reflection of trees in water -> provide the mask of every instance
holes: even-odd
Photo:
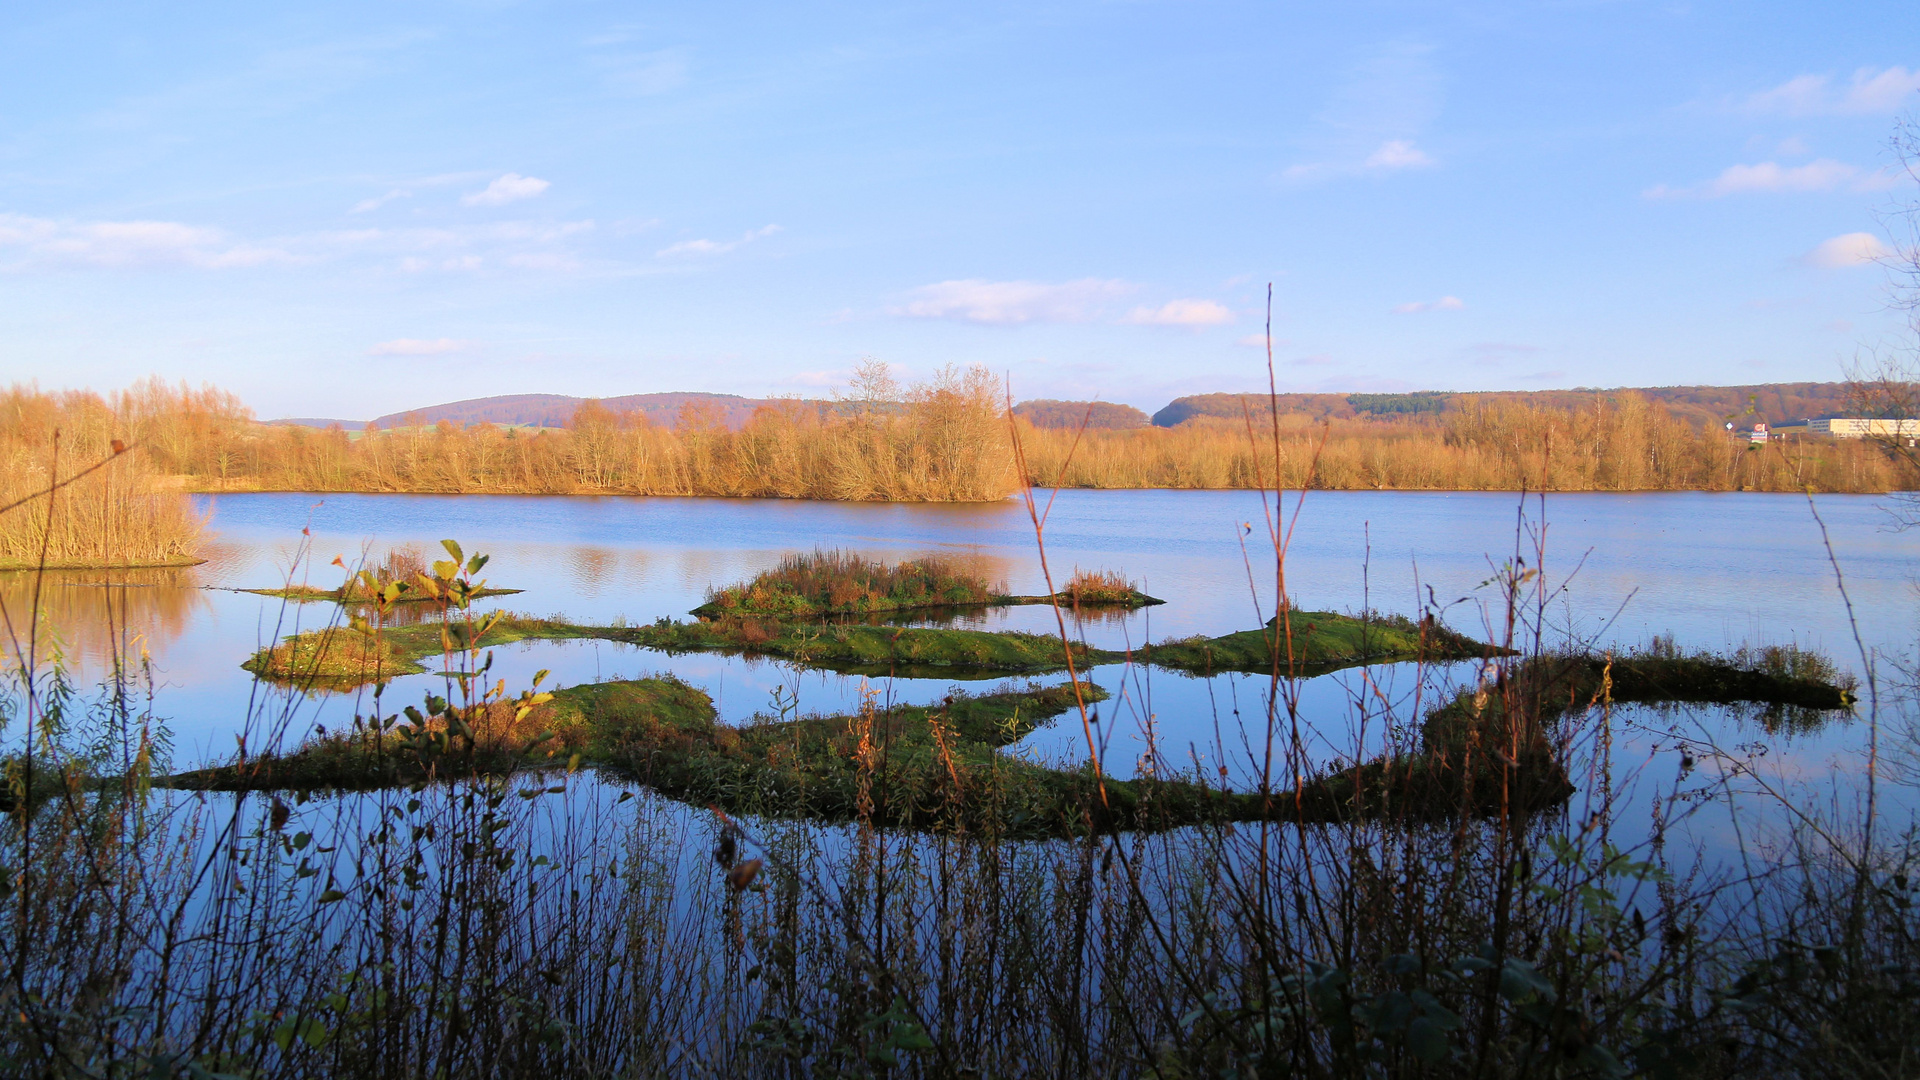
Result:
[[[144,569],[48,571],[38,585],[38,603],[53,634],[50,641],[43,632],[42,660],[46,659],[57,641],[71,664],[83,667],[107,663],[117,651],[128,652],[135,639],[143,639],[148,649],[163,649],[182,636],[195,615],[209,604],[193,567]],[[0,601],[24,645],[25,629],[35,606],[36,575],[29,572],[0,573]]]

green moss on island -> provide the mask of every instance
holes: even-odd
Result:
[[[485,646],[535,639],[603,639],[674,653],[695,651],[778,658],[818,669],[869,676],[986,678],[1066,671],[1069,651],[1056,636],[1021,632],[731,619],[684,622],[665,620],[639,627],[585,625],[507,614],[486,634]],[[1319,612],[1293,612],[1292,663],[1280,662],[1281,674],[1312,675],[1366,663],[1463,659],[1499,655],[1501,651],[1433,624]],[[445,650],[438,622],[385,628],[380,634],[384,652],[376,658],[357,646],[321,648],[320,638],[335,631],[308,632],[257,653],[242,666],[265,678],[283,682],[355,685],[423,671],[418,661]],[[1225,671],[1272,672],[1274,642],[1286,646],[1270,629],[1151,645],[1131,654],[1070,644],[1074,670],[1131,660],[1198,675]]]
[[[205,790],[366,790],[467,775],[506,775],[525,767],[596,764],[678,800],[739,813],[828,821],[865,820],[876,826],[952,829],[1015,837],[1071,836],[1090,829],[1155,829],[1258,814],[1257,802],[1181,780],[1100,780],[1091,768],[1054,769],[1003,750],[1054,718],[1078,711],[1072,685],[1010,687],[977,696],[956,690],[941,702],[840,716],[729,726],[720,723],[706,693],[670,677],[592,684],[563,689],[517,724],[497,709],[473,723],[474,737],[451,740],[440,752],[422,754],[399,733],[319,734],[294,751],[174,775],[166,786]],[[1080,684],[1080,699],[1090,705],[1107,697],[1096,685]]]

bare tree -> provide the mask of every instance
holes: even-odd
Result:
[[[1907,419],[1920,417],[1920,119],[1911,116],[1899,122],[1891,145],[1899,168],[1910,183],[1906,196],[1886,213],[1881,222],[1892,243],[1879,260],[1889,273],[1892,305],[1908,314],[1907,333],[1902,339],[1875,347],[1861,355],[1848,371],[1848,407],[1858,415],[1867,418]],[[1895,430],[1867,434],[1891,456],[1920,472],[1920,448],[1912,433]],[[1897,514],[1904,526],[1920,525],[1920,498],[1908,499]]]

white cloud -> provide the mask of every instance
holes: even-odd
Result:
[[[465,206],[497,206],[540,195],[552,185],[544,179],[522,176],[516,173],[508,173],[494,180],[484,190],[463,196],[460,201]]]
[[[1449,295],[1434,301],[1411,302],[1398,305],[1393,308],[1394,313],[1405,314],[1438,311],[1449,311],[1460,310],[1465,307],[1464,302],[1457,297]]]
[[[1863,174],[1854,166],[1829,159],[1820,159],[1800,166],[1783,166],[1775,162],[1730,166],[1713,180],[1688,187],[1674,188],[1662,183],[1646,190],[1644,196],[1652,199],[1694,196],[1712,198],[1738,194],[1830,191],[1844,186],[1857,191],[1881,190],[1888,180],[1881,174]]]
[[[0,250],[17,249],[26,255],[25,262],[120,267],[183,265],[206,269],[221,269],[297,261],[294,255],[282,250],[233,241],[218,229],[161,221],[109,221],[73,222],[0,213]]]
[[[1871,263],[1893,254],[1892,250],[1873,234],[1864,232],[1854,232],[1833,237],[1821,243],[1802,258],[1811,265],[1827,268],[1841,268]]]
[[[1411,141],[1398,139],[1385,142],[1366,159],[1364,168],[1378,170],[1391,170],[1429,167],[1436,163],[1431,157],[1414,146]]]
[[[1863,68],[1856,70],[1846,84],[1838,85],[1827,75],[1801,75],[1771,89],[1751,95],[1741,104],[1745,111],[1794,116],[1834,115],[1889,115],[1910,104],[1920,88],[1920,69],[1909,70],[1901,65],[1883,69]]]
[[[1115,280],[1085,279],[1057,284],[1028,281],[997,282],[973,279],[939,282],[912,290],[908,303],[892,310],[895,315],[1006,325],[1039,322],[1081,322],[1094,318],[1104,303],[1133,289],[1127,283]]]
[[[421,356],[442,355],[458,351],[465,347],[464,342],[448,338],[426,339],[400,338],[373,345],[368,351],[371,356]]]
[[[1175,299],[1157,308],[1149,307],[1138,307],[1123,321],[1141,325],[1180,326],[1196,327],[1227,324],[1235,320],[1232,311],[1218,302],[1201,299]]]
[[[410,197],[413,192],[403,189],[394,189],[381,196],[367,199],[355,204],[348,212],[352,214],[365,213],[379,208],[387,203],[398,199]]]
[[[759,229],[749,231],[736,240],[726,241],[717,241],[702,239],[678,242],[661,249],[655,254],[659,257],[707,256],[725,253],[742,247],[760,238],[770,236],[782,230],[779,225],[770,224]]]

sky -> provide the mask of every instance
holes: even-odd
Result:
[[[1097,398],[1155,409],[1182,394],[1266,387],[1266,294],[1271,283],[1275,376],[1282,391],[1469,390],[1836,380],[1853,357],[1902,339],[1884,267],[1886,214],[1920,195],[1890,149],[1899,121],[1920,115],[1920,7],[1900,2],[1212,3],[398,3],[123,5],[81,2],[12,7],[0,43],[0,381],[109,391],[149,376],[231,389],[261,415],[357,418],[508,392],[607,396],[664,391],[823,396],[870,357],[920,379],[947,365],[987,365],[1021,397]]]

